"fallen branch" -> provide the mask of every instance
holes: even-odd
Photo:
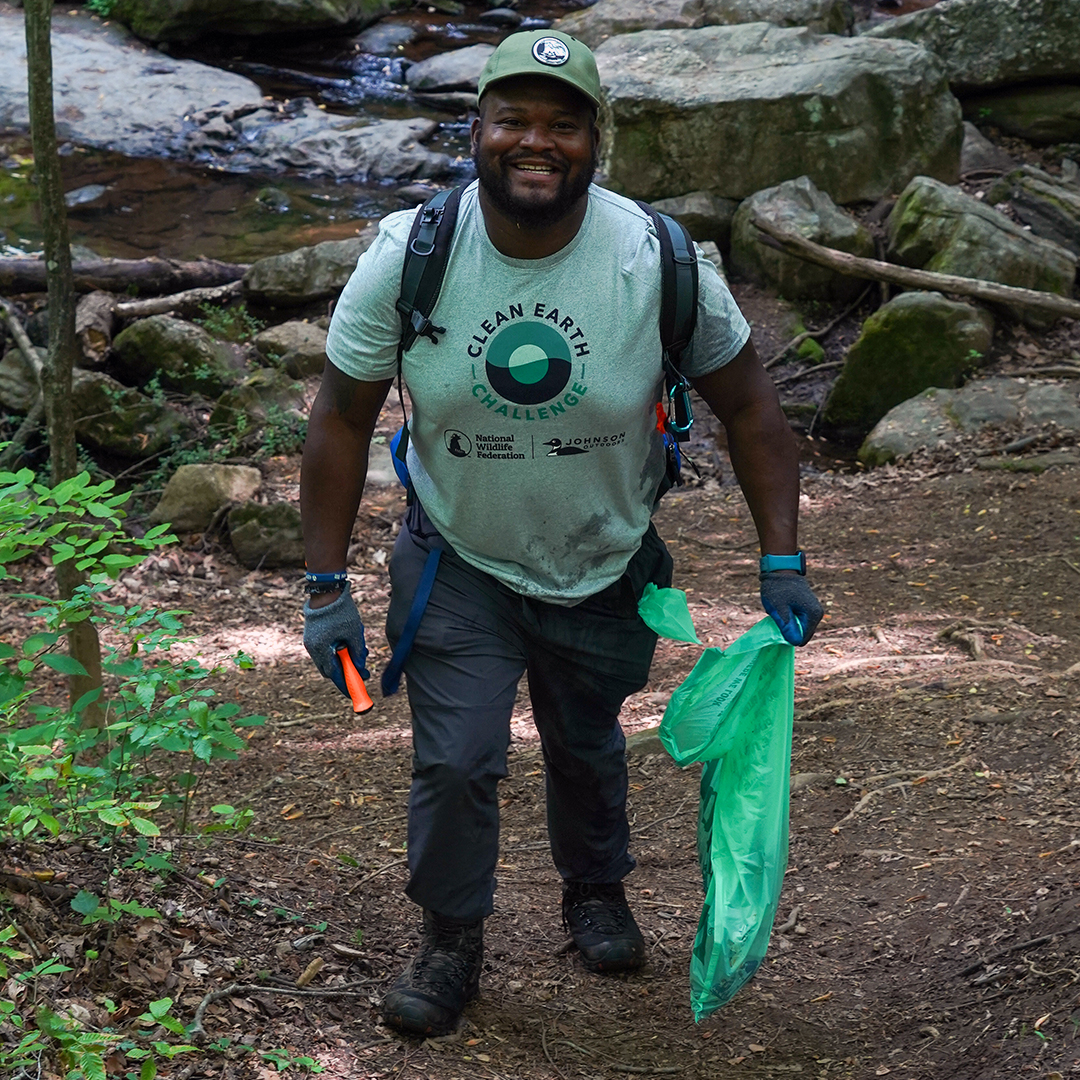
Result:
[[[87,292],[97,290],[122,293],[131,288],[146,294],[176,293],[194,288],[219,286],[240,279],[248,268],[246,264],[230,264],[207,259],[193,262],[183,262],[153,257],[139,260],[105,259],[78,260],[72,266],[76,291]],[[10,257],[0,259],[0,292],[11,293],[40,292],[46,289],[46,265],[43,259]]]
[[[242,292],[242,281],[238,279],[223,285],[204,288],[195,288],[171,295],[142,300],[126,301],[115,304],[114,313],[118,318],[128,320],[180,310],[195,308],[204,303],[216,303],[239,296]]]
[[[1080,925],[1054,934],[1044,935],[1040,937],[1026,940],[1006,947],[969,965],[959,973],[959,977],[967,977],[993,961],[1009,954],[1023,949],[1036,947],[1054,941],[1055,939],[1071,935],[1080,931]]]
[[[848,276],[884,281],[914,289],[933,290],[968,296],[991,303],[1007,304],[1044,311],[1062,317],[1080,319],[1080,301],[1051,293],[994,283],[978,279],[913,269],[878,260],[861,257],[819,245],[801,236],[786,231],[759,217],[754,217],[751,223],[764,234],[759,241],[773,248]]]
[[[774,385],[780,386],[793,382],[798,381],[824,371],[833,369],[843,367],[845,360],[822,363],[782,377],[774,380]]]

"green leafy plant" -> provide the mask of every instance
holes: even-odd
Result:
[[[210,303],[200,304],[201,317],[197,317],[193,320],[218,339],[233,342],[243,342],[253,337],[265,327],[265,323],[249,313],[244,302],[227,307]]]
[[[279,1073],[291,1068],[299,1068],[306,1072],[319,1073],[323,1072],[323,1067],[313,1057],[302,1055],[295,1055],[283,1048],[259,1051],[261,1057],[275,1067]]]
[[[115,6],[116,0],[85,0],[84,6],[90,11],[104,19],[110,17]]]

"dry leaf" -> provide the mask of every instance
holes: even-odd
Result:
[[[297,978],[296,983],[297,988],[303,988],[309,985],[324,966],[325,962],[321,957],[314,958],[301,975]]]

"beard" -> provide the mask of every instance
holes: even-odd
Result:
[[[579,200],[587,194],[598,165],[598,149],[594,148],[591,162],[576,174],[564,172],[559,186],[550,198],[518,197],[511,191],[504,167],[513,161],[503,163],[504,168],[498,167],[474,148],[472,156],[479,183],[494,207],[525,229],[544,228],[558,223],[571,213]]]

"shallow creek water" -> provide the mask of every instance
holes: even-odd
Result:
[[[242,262],[321,241],[352,236],[367,223],[407,204],[394,193],[400,184],[369,185],[292,177],[230,173],[153,159],[134,159],[118,154],[68,146],[62,149],[66,191],[84,199],[69,208],[71,242],[108,257],[137,258],[153,255],[184,259],[203,257]],[[277,100],[307,96],[334,113],[374,117],[432,116],[441,123],[432,147],[465,157],[461,177],[472,175],[467,162],[468,118],[427,111],[404,87],[401,61],[417,61],[439,52],[482,41],[496,44],[507,32],[478,21],[488,5],[472,0],[461,16],[449,16],[423,6],[388,17],[386,21],[410,25],[415,39],[391,60],[363,54],[353,37],[334,32],[308,37],[229,39],[220,35],[174,53],[246,75]],[[0,255],[39,251],[41,238],[30,180],[29,139],[0,134]],[[539,26],[583,5],[577,0],[540,0],[517,7],[529,25]],[[881,14],[896,15],[936,0],[883,0],[875,6]]]

